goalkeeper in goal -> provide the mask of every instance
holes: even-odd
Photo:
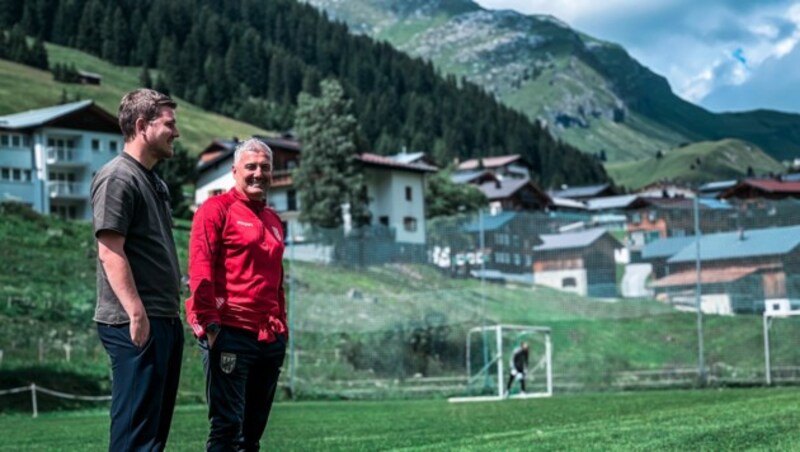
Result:
[[[526,389],[525,384],[526,373],[528,368],[528,360],[529,355],[528,351],[529,347],[527,342],[523,342],[520,346],[514,349],[510,359],[510,375],[507,383],[506,394],[508,396],[515,380],[520,380],[521,393],[524,394]]]

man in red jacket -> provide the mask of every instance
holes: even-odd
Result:
[[[278,215],[266,205],[266,195],[272,179],[272,151],[266,144],[256,139],[250,139],[237,146],[232,169],[235,185],[229,192],[208,199],[195,213],[189,245],[189,264],[191,296],[186,302],[187,319],[200,343],[207,383],[210,429],[206,450],[258,450],[260,439],[266,426],[285,353],[288,334],[283,279],[282,257],[284,250],[282,226]]]

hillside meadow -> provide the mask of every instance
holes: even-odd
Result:
[[[478,280],[452,278],[429,265],[391,264],[361,268],[287,261],[287,285],[294,354],[283,375],[283,384],[293,390],[278,397],[313,398],[353,398],[440,397],[465,393],[465,331],[477,325],[503,323],[549,326],[552,330],[555,390],[572,392],[640,387],[695,386],[697,355],[696,317],[652,300],[594,300],[542,287],[485,283]],[[108,363],[93,327],[95,250],[89,223],[67,222],[4,204],[0,236],[4,256],[0,278],[0,319],[5,326],[0,333],[3,388],[35,383],[53,389],[94,395],[108,392]],[[705,316],[705,358],[713,385],[763,383],[763,340],[760,316]],[[188,328],[180,400],[184,403],[202,401],[204,389],[199,354]],[[791,339],[797,323],[782,322],[773,330],[773,365],[798,365],[800,353]],[[181,222],[175,232],[181,261],[185,269],[189,223]],[[29,409],[29,397],[0,398],[0,408]],[[84,406],[44,401],[44,409]],[[432,379],[443,379],[446,384],[432,387]],[[535,347],[542,348],[541,338],[532,338]]]
[[[68,84],[54,81],[52,73],[0,59],[0,115],[8,114],[56,105],[61,101],[64,91],[69,101],[91,99],[108,112],[116,115],[120,100],[125,93],[141,86],[139,79],[141,67],[122,67],[113,65],[101,59],[80,51],[53,44],[46,44],[51,67],[58,63],[65,64],[74,64],[78,70],[95,73],[102,76],[102,83],[98,86],[92,85]],[[237,137],[244,138],[254,135],[264,135],[268,132],[252,125],[201,109],[184,100],[177,98],[179,107],[176,113],[181,136],[180,141],[191,155],[196,155],[206,147],[213,139]],[[157,71],[152,71],[154,78]]]

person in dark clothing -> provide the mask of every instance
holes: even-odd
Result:
[[[119,105],[119,122],[125,141],[123,152],[105,165],[94,177],[91,189],[94,233],[97,241],[97,304],[94,317],[100,339],[111,360],[112,382],[111,420],[109,451],[161,451],[165,449],[173,414],[179,381],[184,339],[180,318],[180,269],[176,247],[172,234],[172,220],[167,186],[152,170],[157,163],[174,155],[173,142],[179,135],[174,111],[177,104],[166,95],[149,89],[139,89],[126,94]]]
[[[520,380],[521,394],[525,394],[526,389],[525,385],[525,381],[528,365],[529,354],[528,352],[529,348],[528,343],[524,342],[513,351],[510,361],[510,375],[507,384],[506,391],[506,395],[508,395],[515,380]]]

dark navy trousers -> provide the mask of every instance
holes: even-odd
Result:
[[[179,382],[184,340],[183,329],[179,318],[154,318],[150,317],[150,337],[142,349],[132,343],[128,324],[114,325],[97,323],[99,337],[111,360],[112,370],[112,395],[109,451],[164,451],[171,424]]]
[[[203,354],[203,361],[206,378],[206,386],[209,414],[210,429],[207,445],[207,451],[259,451],[259,442],[266,427],[274,397],[281,368],[285,355],[285,339],[279,336],[277,341],[270,343],[258,342],[257,334],[240,329],[223,326],[210,350],[205,339],[199,341]]]

